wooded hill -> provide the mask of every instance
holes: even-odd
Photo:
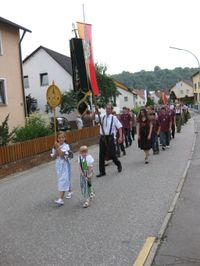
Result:
[[[166,69],[162,69],[158,66],[156,66],[153,71],[145,71],[143,70],[139,72],[133,73],[132,73],[125,71],[119,74],[112,75],[112,78],[124,84],[130,88],[139,89],[156,90],[169,89],[181,80],[191,80],[191,76],[199,70],[198,68],[184,68],[178,67],[172,70]]]

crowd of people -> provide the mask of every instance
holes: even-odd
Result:
[[[162,151],[170,147],[170,142],[172,138],[175,138],[175,132],[180,133],[182,125],[186,123],[190,117],[190,114],[187,106],[182,104],[144,107],[140,109],[139,113],[136,115],[133,111],[124,106],[122,112],[118,114],[113,111],[113,107],[111,104],[107,104],[106,109],[106,114],[101,114],[97,108],[95,112],[87,112],[87,126],[94,126],[94,121],[100,125],[99,154],[99,173],[95,176],[99,178],[106,175],[106,161],[112,160],[117,167],[119,174],[122,170],[122,165],[119,158],[121,154],[126,155],[126,149],[131,146],[135,139],[135,135],[137,132],[138,147],[144,151],[144,163],[148,165],[150,151],[152,148],[154,156],[155,155],[159,154],[161,146]],[[69,146],[66,142],[66,137],[64,132],[58,132],[57,139],[51,154],[52,157],[56,157],[56,168],[58,183],[59,198],[54,202],[60,206],[64,204],[64,200],[65,192],[68,192],[66,198],[71,198],[73,193],[71,187],[71,171],[70,156],[71,152]],[[80,174],[80,184],[81,192],[85,200],[83,206],[85,208],[89,207],[91,201],[95,196],[92,182],[94,158],[89,154],[87,146],[81,146],[79,151],[78,162]]]

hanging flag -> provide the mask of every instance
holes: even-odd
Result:
[[[90,91],[90,87],[89,80],[87,76],[87,74],[84,56],[83,44],[82,39],[76,38],[72,38],[70,41],[70,51],[71,55],[72,69],[73,85],[74,89],[78,94],[79,101],[77,107],[78,112],[81,116],[87,111],[88,107],[87,98]]]
[[[167,99],[165,92],[162,93],[163,104],[166,105]]]
[[[90,81],[91,86],[94,96],[96,96],[99,94],[99,90],[96,78],[96,74],[95,70],[93,54],[92,45],[92,26],[93,25],[84,23],[78,22],[77,23],[78,33],[80,38],[83,39],[83,45],[85,57],[85,62],[87,71]]]
[[[78,38],[72,38],[70,41],[70,49],[72,66],[73,78],[73,86],[75,91],[89,92],[90,87],[88,83],[86,68],[85,64],[84,53],[83,47],[82,40]]]

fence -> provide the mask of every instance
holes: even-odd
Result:
[[[8,163],[17,161],[27,157],[42,153],[49,150],[53,147],[54,143],[54,136],[45,136],[47,137],[43,137],[27,141],[6,146],[1,146],[0,149],[0,165],[6,164]],[[69,144],[77,142],[83,139],[85,139],[93,137],[98,136],[99,132],[99,128],[100,127],[96,126],[94,127],[86,128],[79,130],[70,131],[66,133],[67,139],[67,141]]]

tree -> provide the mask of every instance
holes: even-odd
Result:
[[[7,145],[12,139],[15,132],[15,130],[14,130],[9,133],[9,128],[8,124],[9,114],[8,114],[5,119],[0,126],[0,146]]]
[[[131,88],[139,89],[156,90],[161,90],[164,88],[170,88],[179,81],[182,80],[190,80],[192,75],[199,70],[197,69],[199,68],[182,68],[178,67],[172,70],[166,69],[162,69],[158,66],[155,66],[154,71],[145,71],[143,70],[139,72],[133,73],[129,73],[131,72],[124,71],[120,74],[112,75],[113,78]]]
[[[100,91],[100,95],[96,97],[97,103],[99,107],[105,107],[107,103],[112,102],[115,106],[115,101],[118,94],[117,90],[112,78],[110,77],[106,74],[107,68],[106,66],[95,64],[97,83]],[[86,100],[87,105],[90,105],[90,100],[88,96],[84,97],[84,93],[80,91],[81,92],[76,92],[73,90],[69,91],[67,91],[62,94],[60,109],[60,112],[64,114],[64,113],[68,114],[76,110],[78,104],[80,100],[84,99],[85,102]],[[48,112],[50,107],[46,107],[46,112]]]
[[[27,95],[29,96],[26,96],[26,100],[27,110],[28,116],[32,113],[36,111],[38,111],[37,100],[35,98],[31,97],[31,94]]]
[[[100,65],[96,64],[95,66],[96,70],[96,74],[98,86],[100,91],[100,96],[97,97],[97,102],[98,106],[103,108],[105,107],[107,103],[111,102],[114,106],[115,105],[117,94],[118,96],[118,92],[112,78],[110,77],[106,74],[107,68],[108,67],[104,65]]]
[[[163,99],[161,96],[158,102],[160,105],[164,104]]]
[[[146,106],[154,106],[154,100],[149,97],[148,96]]]
[[[68,114],[74,111],[75,110],[76,110],[78,102],[79,98],[78,100],[78,96],[77,93],[73,90],[69,90],[71,91],[67,91],[62,94],[60,108],[60,113],[64,114],[64,113]]]

